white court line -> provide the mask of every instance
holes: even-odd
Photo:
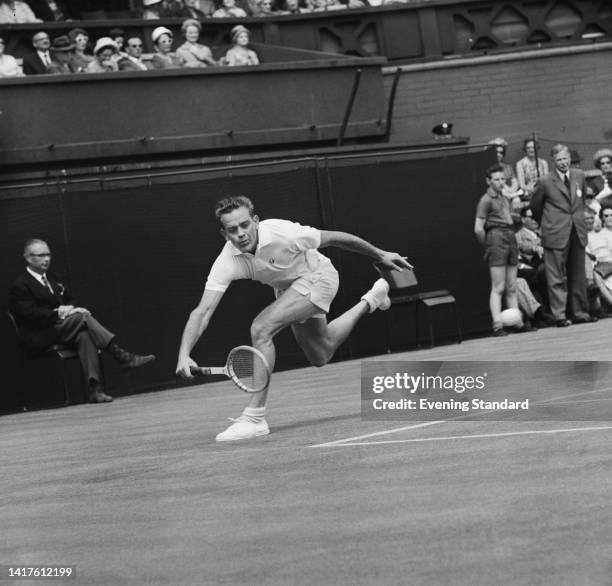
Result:
[[[447,422],[449,420],[436,420],[434,421],[421,423],[383,431],[352,437],[316,445],[308,446],[313,448],[333,446],[352,441],[394,433],[433,425]]]
[[[466,439],[487,439],[514,436],[565,433],[585,431],[593,431],[612,430],[612,426],[603,426],[601,427],[567,428],[547,430],[532,430],[517,432],[510,432],[483,434],[477,434],[457,436],[447,436],[393,440],[387,440],[367,442],[355,442],[347,443],[350,441],[345,439],[343,443],[337,442],[331,442],[327,444],[321,444],[310,447],[339,447],[362,446],[373,446],[390,444],[411,443],[419,443],[437,441],[444,441]]]

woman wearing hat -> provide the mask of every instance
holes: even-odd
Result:
[[[162,0],[143,0],[143,4],[144,8],[142,15],[143,19],[151,20],[160,19],[162,16],[163,4]]]
[[[249,38],[249,32],[247,28],[241,25],[237,25],[231,30],[233,46],[227,52],[223,60],[226,65],[231,66],[257,65],[260,63],[256,53],[248,48]]]
[[[77,67],[77,71],[84,71],[89,63],[93,61],[94,57],[90,55],[88,51],[89,37],[87,32],[81,28],[74,28],[68,32],[68,37],[74,45],[73,56],[74,54],[74,61]]]
[[[183,66],[183,60],[174,52],[172,52],[173,34],[168,28],[161,26],[154,29],[152,33],[152,39],[156,52],[152,58],[153,69],[179,68]]]
[[[16,59],[12,56],[4,53],[6,43],[4,38],[0,36],[0,78],[9,77],[16,77],[23,76],[24,74]]]
[[[115,72],[119,70],[117,60],[118,62],[118,45],[109,37],[103,37],[98,39],[94,48],[95,59],[89,63],[85,70],[86,73],[100,73]]]
[[[195,68],[218,65],[215,60],[209,47],[198,42],[202,26],[199,21],[192,19],[187,19],[182,23],[181,30],[186,42],[176,49],[176,55],[181,61],[184,67]]]

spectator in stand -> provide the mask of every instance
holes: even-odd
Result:
[[[547,304],[547,293],[546,280],[543,260],[544,254],[539,226],[533,217],[533,211],[529,208],[523,208],[520,213],[522,226],[516,233],[517,242],[519,253],[518,276],[526,280],[529,286],[537,299],[543,304]]]
[[[584,195],[586,191],[586,180],[583,172],[570,167],[571,158],[568,146],[557,143],[550,152],[555,164],[555,170],[541,178],[532,197],[531,206],[535,220],[541,224],[546,278],[550,308],[558,327],[566,327],[572,324],[566,317],[571,316],[573,323],[585,323],[597,320],[589,314],[586,290],[585,259],[585,250],[588,240],[584,214]]]
[[[242,25],[237,25],[231,29],[233,46],[227,52],[223,60],[225,65],[232,66],[257,65],[260,63],[256,53],[248,48],[249,40],[249,32],[247,28]]]
[[[588,247],[590,252],[595,258],[594,270],[603,280],[605,284],[607,297],[612,299],[612,205],[605,205],[601,207],[600,216],[603,226],[599,232],[590,231],[588,234]]]
[[[54,62],[49,68],[50,72],[64,74],[76,73],[81,71],[80,67],[74,56],[74,44],[66,34],[53,39],[52,47]]]
[[[594,164],[601,174],[591,179],[589,183],[598,207],[602,207],[605,205],[612,205],[612,150],[608,148],[604,148],[597,151],[593,158]],[[599,211],[597,208],[595,211]]]
[[[229,18],[246,17],[247,15],[246,11],[236,5],[236,0],[222,0],[222,5],[219,9],[214,12],[212,16],[215,18]]]
[[[254,12],[253,16],[260,17],[268,17],[278,15],[279,13],[276,9],[274,2],[274,0],[258,0],[256,7],[256,11]]]
[[[0,36],[0,78],[9,77],[19,77],[24,75],[21,67],[13,56],[4,53],[6,44],[4,38]]]
[[[201,0],[198,4],[198,0],[182,0],[182,2],[178,2],[176,5],[164,12],[164,17],[203,19],[209,17],[211,17],[215,9],[214,1],[210,0]]]
[[[587,207],[585,210],[585,222],[588,232],[588,244],[586,248],[585,268],[587,283],[587,295],[590,315],[595,315],[601,318],[609,317],[609,312],[612,307],[612,293],[608,288],[603,277],[600,274],[602,267],[600,267],[600,272],[595,272],[594,268],[598,258],[593,254],[591,245],[598,245],[596,234],[598,233],[594,230],[595,211]]]
[[[281,14],[299,14],[311,12],[310,8],[308,8],[304,5],[302,5],[302,0],[285,0],[284,5],[284,9]]]
[[[74,60],[80,72],[84,71],[89,63],[93,61],[94,57],[89,52],[89,37],[87,32],[81,28],[74,28],[68,32],[68,36],[74,44]]]
[[[26,75],[32,75],[53,73],[49,70],[57,65],[53,56],[50,50],[51,44],[49,36],[46,32],[41,31],[34,34],[32,38],[32,44],[34,48],[33,52],[23,58],[23,70]]]
[[[120,71],[144,71],[152,68],[152,64],[148,61],[146,62],[142,60],[143,42],[141,38],[136,36],[129,36],[127,40],[127,44],[126,48],[127,56],[118,60],[118,66]]]
[[[519,186],[524,192],[523,198],[527,201],[530,201],[539,179],[548,174],[549,170],[547,161],[541,157],[539,150],[539,144],[532,138],[528,138],[524,140],[523,150],[526,156],[519,160],[516,165],[516,174]]]
[[[156,52],[152,58],[152,65],[154,69],[164,69],[181,68],[183,63],[181,58],[174,52],[172,52],[173,36],[171,31],[165,27],[157,27],[152,34],[152,39]]]
[[[21,24],[42,22],[42,19],[36,17],[34,13],[28,4],[20,0],[0,0],[0,24]]]
[[[176,49],[176,54],[181,60],[184,67],[193,68],[212,66],[217,65],[215,60],[209,47],[198,42],[202,26],[199,21],[192,19],[187,19],[182,23],[181,30],[186,42]]]
[[[143,0],[144,9],[142,14],[142,18],[148,20],[153,20],[162,18],[163,4],[162,0]]]
[[[100,73],[115,72],[119,71],[118,62],[120,58],[118,55],[118,47],[114,41],[109,37],[103,37],[98,39],[94,48],[94,53],[95,59],[89,63],[85,70],[85,73]]]
[[[117,47],[117,55],[120,57],[126,57],[127,53],[123,49],[125,41],[125,31],[120,28],[113,28],[109,33],[109,37],[114,41]]]
[[[71,4],[77,4],[77,1],[69,2],[64,2],[53,0],[28,0],[28,3],[36,16],[46,22],[61,21],[67,21],[75,19],[79,19],[79,14]]]

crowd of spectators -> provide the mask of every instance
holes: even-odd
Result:
[[[551,165],[547,160],[547,153],[542,152],[537,140],[532,136],[523,141],[523,156],[513,165],[505,161],[508,143],[501,137],[489,141],[496,151],[498,164],[495,168],[505,184],[499,191],[502,200],[497,203],[493,183],[496,173],[490,173],[487,181],[490,187],[476,214],[483,228],[479,238],[486,251],[485,258],[490,259],[493,249],[497,255],[501,249],[486,237],[488,230],[513,226],[518,254],[517,259],[508,247],[508,256],[490,264],[493,277],[496,269],[513,276],[498,286],[497,297],[505,291],[506,299],[515,299],[518,292],[518,307],[522,311],[525,323],[529,325],[529,319],[535,319],[538,326],[555,325],[562,327],[575,323],[589,322],[612,314],[612,149],[602,148],[593,155],[594,171],[587,177],[580,167],[582,160],[578,152],[557,144],[551,152]],[[494,335],[503,334],[495,306],[492,311]],[[542,227],[538,220],[545,225],[544,239]],[[582,299],[588,300],[581,308]]]
[[[203,19],[207,18],[271,16],[289,14],[299,14],[329,10],[360,8],[397,3],[408,3],[413,0],[141,0],[141,9],[135,12],[129,10],[128,5],[124,11],[116,11],[129,17],[146,19],[183,18]],[[98,11],[91,9],[87,2],[75,0],[0,0],[0,24],[17,24],[56,21],[79,20],[83,18],[91,18],[91,14],[99,13],[101,18],[105,18],[108,12],[103,9]]]
[[[4,53],[5,40],[0,35],[0,77],[15,77],[25,75],[91,73],[99,73],[123,71],[141,71],[153,69],[191,68],[215,66],[234,66],[257,65],[261,62],[256,52],[249,48],[250,35],[248,29],[240,24],[231,28],[232,47],[216,61],[210,48],[199,42],[202,25],[197,19],[188,18],[183,22],[181,28],[184,42],[175,48],[174,34],[171,30],[163,26],[156,27],[152,32],[151,39],[155,52],[150,54],[143,54],[144,46],[143,39],[137,35],[129,34],[118,28],[112,29],[108,35],[97,39],[92,47],[87,31],[81,28],[74,28],[66,35],[60,35],[52,40],[45,31],[36,32],[32,38],[32,51],[23,58],[21,67],[15,58]]]

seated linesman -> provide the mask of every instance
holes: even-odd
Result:
[[[102,403],[112,401],[111,397],[104,392],[100,361],[98,350],[104,350],[110,353],[124,371],[144,365],[156,359],[153,355],[142,356],[123,350],[114,340],[115,336],[98,322],[87,309],[73,305],[74,299],[61,280],[51,273],[47,273],[51,263],[51,252],[46,242],[39,239],[32,239],[25,242],[23,254],[27,264],[26,271],[15,280],[10,289],[10,307],[13,314],[23,342],[27,349],[33,353],[42,352],[54,344],[59,343],[74,347],[78,354],[85,377],[88,383],[89,401],[95,403]]]

